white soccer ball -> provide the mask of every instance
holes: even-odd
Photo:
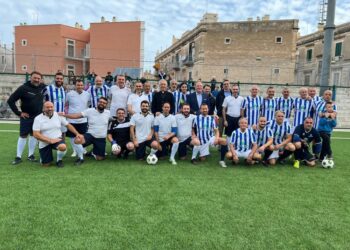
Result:
[[[155,165],[157,163],[158,159],[156,155],[154,154],[150,155],[149,155],[146,160],[148,161],[146,162],[150,165]]]
[[[322,162],[322,167],[325,168],[333,168],[334,166],[334,161],[331,159],[324,159]]]
[[[118,155],[120,153],[121,149],[121,147],[117,144],[113,144],[112,147],[112,152],[114,155]]]

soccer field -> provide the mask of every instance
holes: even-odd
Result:
[[[298,170],[289,165],[265,168],[260,165],[248,167],[242,165],[225,169],[218,167],[218,153],[213,149],[213,155],[204,163],[194,166],[187,162],[178,161],[178,166],[173,166],[166,161],[161,161],[154,167],[135,161],[132,156],[127,160],[116,160],[111,157],[101,163],[88,158],[81,167],[75,167],[69,151],[64,161],[66,166],[61,169],[55,167],[43,168],[37,163],[24,162],[14,168],[10,163],[15,156],[18,125],[0,124],[1,151],[0,184],[0,249],[243,249],[348,249],[350,236],[350,138],[350,133],[340,132],[334,134],[333,148],[336,167],[331,170],[319,167],[313,168],[303,166]]]

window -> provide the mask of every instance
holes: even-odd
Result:
[[[226,67],[224,70],[224,74],[228,74],[228,69]]]
[[[22,71],[27,71],[27,65],[22,65],[21,68]]]
[[[22,47],[23,46],[27,46],[27,40],[26,39],[22,39],[21,42]]]
[[[192,72],[190,70],[188,78],[190,81],[192,78]]]
[[[225,44],[231,44],[231,38],[226,37],[224,41]]]
[[[67,74],[68,76],[73,75],[75,75],[75,65],[67,65],[66,69],[67,67]]]
[[[338,42],[337,44],[336,42],[335,51],[335,56],[341,56],[342,54],[342,42]]]
[[[331,84],[338,86],[340,85],[340,80],[341,74],[340,70],[335,70],[337,71],[333,72],[332,76],[332,80]]]
[[[1,61],[2,64],[5,64],[6,63],[6,59],[5,56],[2,56]]]
[[[274,68],[273,71],[274,74],[278,75],[280,73],[280,69],[278,68]]]
[[[67,44],[67,56],[70,57],[75,57],[75,42],[76,41],[72,40],[67,39],[66,46]]]
[[[310,85],[311,74],[305,74],[304,79],[304,85]]]
[[[312,60],[312,54],[313,50],[312,49],[308,49],[307,52],[306,56],[306,60],[307,62],[311,62]]]
[[[275,38],[275,43],[281,44],[283,41],[283,37],[279,36],[278,36],[276,37]]]

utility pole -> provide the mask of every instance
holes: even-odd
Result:
[[[327,16],[325,28],[324,26],[324,43],[322,61],[321,79],[320,82],[320,95],[323,95],[323,92],[328,89],[329,85],[330,73],[330,68],[332,49],[332,45],[334,37],[335,23],[334,25],[335,12],[336,0],[328,0]]]

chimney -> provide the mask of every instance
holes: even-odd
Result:
[[[248,17],[250,18],[246,18],[248,19],[246,20],[250,22],[254,20],[253,19],[252,17]]]
[[[80,25],[79,28],[82,29],[83,29],[83,25]]]
[[[105,17],[103,15],[101,18],[101,23],[104,23],[105,21]]]
[[[324,29],[324,23],[318,23],[317,30],[319,31],[323,31]]]
[[[113,15],[112,22],[116,22],[117,20],[118,19],[114,16]]]
[[[80,27],[78,22],[75,23],[75,28],[79,28]]]
[[[258,16],[257,15],[256,21],[260,21],[260,17]]]
[[[262,21],[269,21],[270,19],[270,15],[265,15],[262,17]]]

